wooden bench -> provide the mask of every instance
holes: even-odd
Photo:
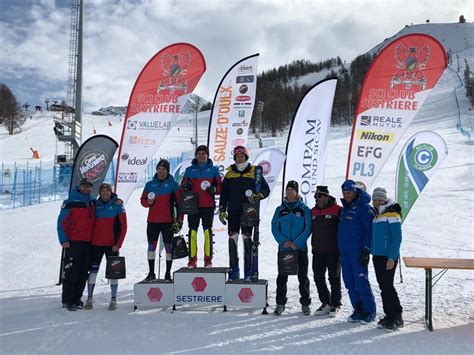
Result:
[[[429,330],[433,332],[432,313],[432,288],[447,271],[449,269],[474,270],[474,259],[439,258],[411,257],[403,257],[406,267],[415,268],[421,268],[425,269],[425,322]],[[432,269],[440,269],[442,270],[432,277]]]

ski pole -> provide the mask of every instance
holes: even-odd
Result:
[[[62,284],[63,274],[64,263],[65,255],[65,250],[66,249],[62,248],[61,258],[60,265],[59,276],[59,280],[57,284],[56,285],[58,286]]]

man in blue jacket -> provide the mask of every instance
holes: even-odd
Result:
[[[376,311],[376,307],[368,276],[368,266],[371,248],[372,232],[372,222],[374,217],[374,213],[370,204],[371,198],[369,194],[357,187],[353,180],[346,180],[341,186],[343,197],[341,200],[343,207],[340,218],[340,222],[338,232],[338,245],[341,257],[341,262],[343,278],[346,287],[354,310],[353,314],[348,319],[349,322],[362,322],[366,323],[371,322],[375,319]]]
[[[279,253],[286,252],[297,251],[298,255],[298,275],[300,298],[300,303],[302,306],[302,312],[306,315],[310,315],[310,307],[311,301],[309,288],[308,267],[307,240],[311,233],[311,214],[309,209],[298,194],[298,183],[295,181],[289,181],[286,188],[286,196],[281,206],[276,208],[272,221],[272,233],[279,246]],[[273,314],[281,315],[285,309],[286,300],[288,275],[278,274],[277,279],[276,301],[277,306]]]

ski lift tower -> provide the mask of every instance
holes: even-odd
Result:
[[[64,143],[65,150],[64,154],[56,155],[56,162],[61,166],[66,167],[71,167],[75,156],[81,143],[82,137],[82,40],[83,18],[83,0],[72,0],[70,30],[69,64],[68,73],[68,85],[67,102],[68,106],[64,108],[63,114],[60,120],[55,120],[55,125],[54,130],[58,141]]]

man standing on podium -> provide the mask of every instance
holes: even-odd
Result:
[[[212,268],[212,255],[213,239],[212,228],[214,215],[215,203],[214,196],[220,194],[221,190],[221,178],[218,167],[214,166],[211,159],[209,159],[209,151],[208,147],[204,145],[200,145],[196,149],[194,158],[191,165],[185,171],[181,185],[182,190],[196,193],[198,197],[198,214],[188,214],[188,224],[189,230],[188,234],[189,242],[189,255],[188,268],[193,269],[197,267],[197,232],[201,219],[204,233],[204,268]]]
[[[223,181],[219,207],[219,219],[224,225],[228,219],[229,251],[229,271],[228,280],[231,281],[239,279],[240,275],[238,253],[238,237],[240,232],[242,233],[244,246],[244,277],[246,281],[250,281],[252,267],[251,263],[252,257],[252,227],[240,225],[243,212],[243,204],[248,203],[255,204],[268,196],[270,191],[267,183],[263,176],[261,178],[261,187],[259,192],[256,192],[256,166],[252,165],[248,162],[249,156],[247,149],[243,146],[236,146],[232,152],[235,163],[228,167]]]

